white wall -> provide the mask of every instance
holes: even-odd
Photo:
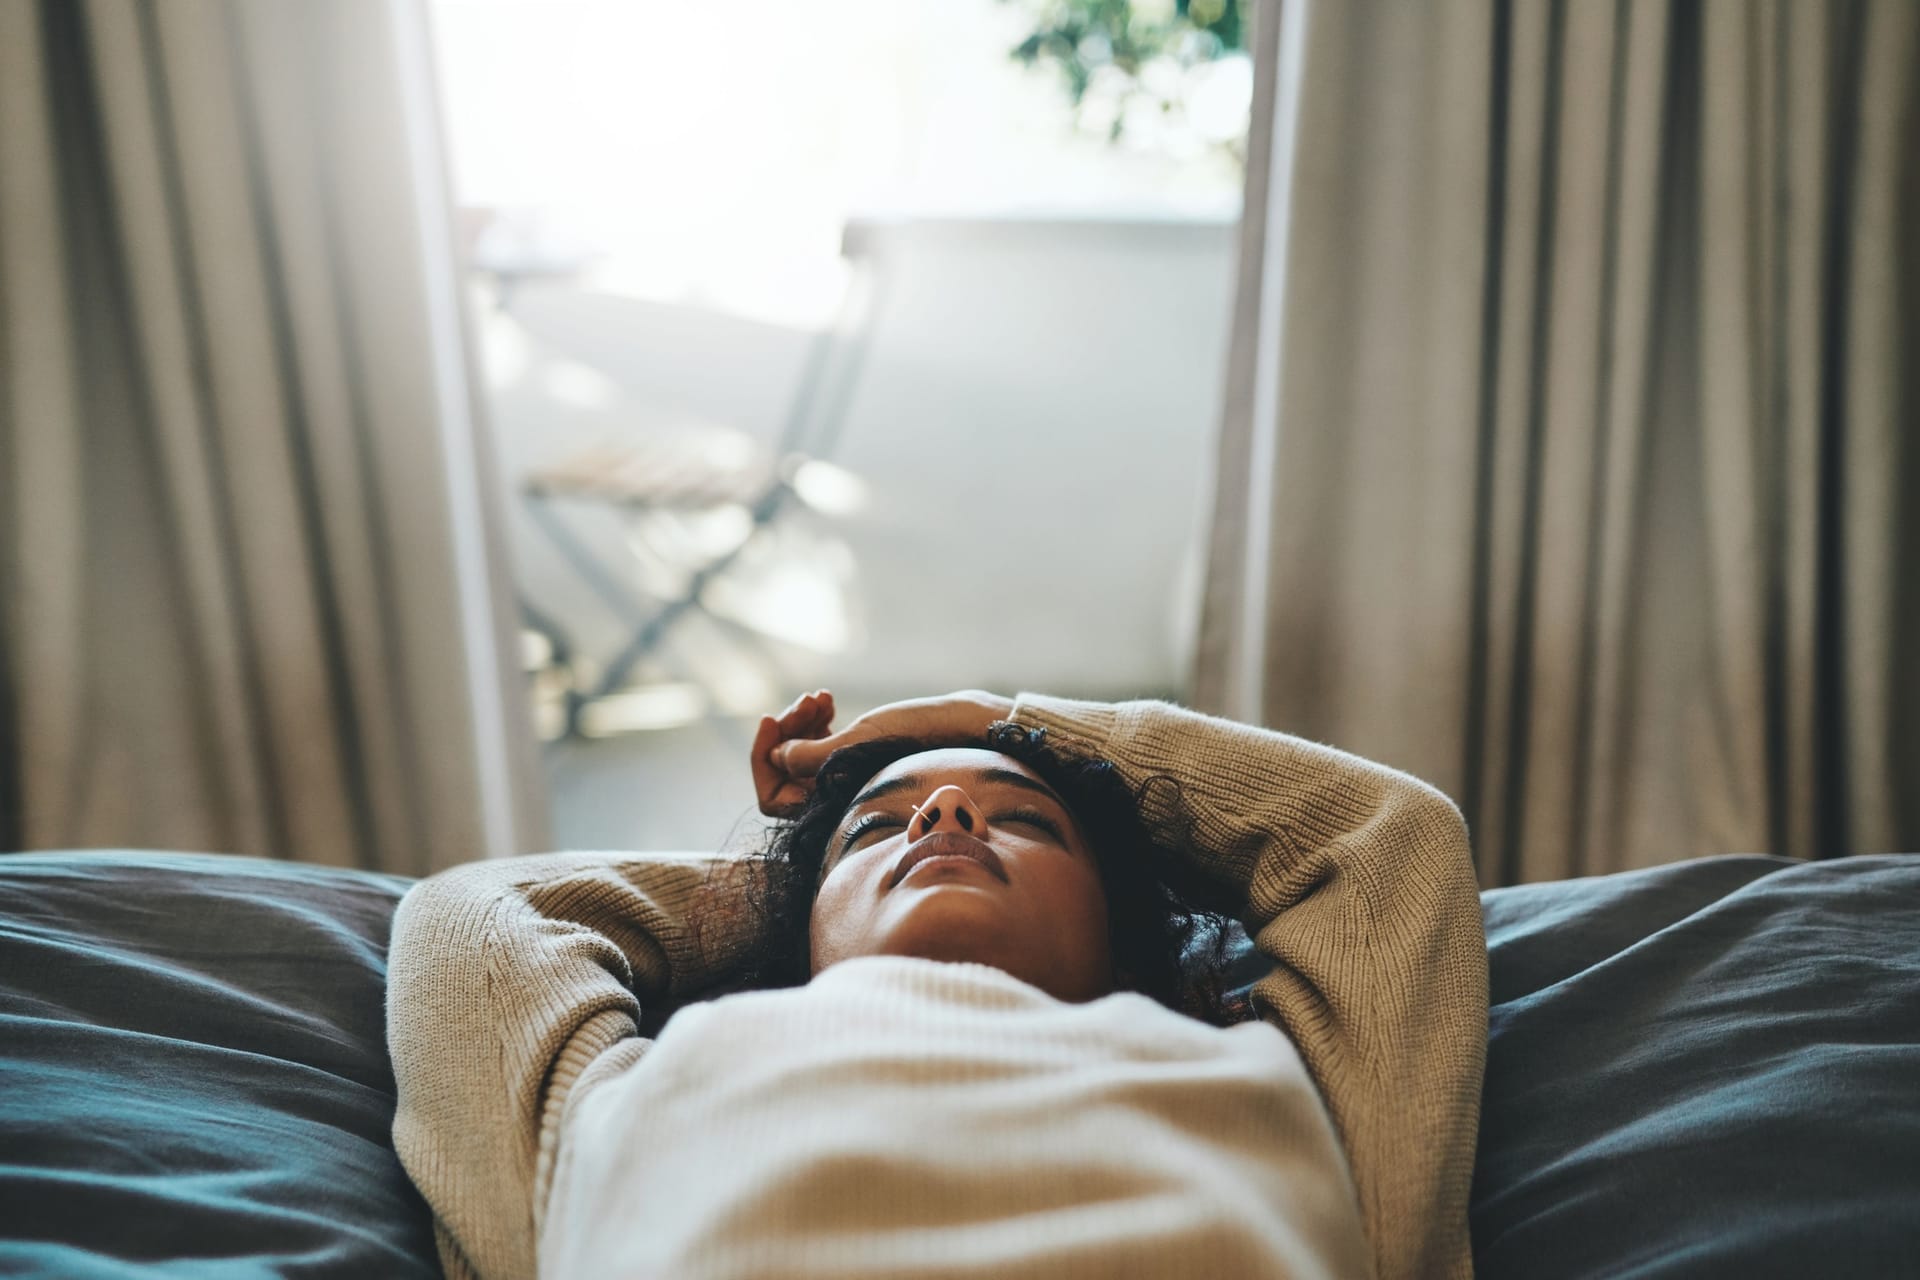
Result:
[[[845,652],[818,655],[779,646],[785,681],[880,697],[955,687],[1038,688],[1099,696],[1177,692],[1184,679],[1183,628],[1191,623],[1186,571],[1196,554],[1225,360],[1236,228],[1229,222],[1052,219],[873,222],[849,228],[849,248],[884,271],[885,295],[833,460],[864,478],[872,496],[861,513],[818,529],[843,541],[857,573],[861,627]],[[509,478],[590,438],[695,420],[735,427],[769,441],[778,434],[810,335],[736,318],[549,284],[524,288],[513,301],[514,334],[493,337],[494,426]],[[516,508],[513,539],[520,579],[530,598],[565,621],[587,651],[606,656],[625,636]],[[682,633],[669,663],[690,661],[719,637],[697,625]],[[618,531],[610,520],[583,525],[619,565]],[[593,376],[563,370],[583,364],[606,376],[596,392]]]

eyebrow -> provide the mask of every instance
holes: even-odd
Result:
[[[1047,785],[1017,771],[999,766],[986,766],[978,775],[981,781],[1000,783],[1025,789],[1042,795],[1065,808],[1065,802]],[[864,790],[849,803],[846,812],[850,812],[863,804],[905,790],[925,785],[923,775],[908,773],[873,785]]]

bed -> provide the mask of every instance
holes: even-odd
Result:
[[[1811,863],[1738,855],[1483,894],[1492,988],[1488,1068],[1471,1217],[1480,1277],[1920,1276],[1920,856],[1894,855]],[[0,1275],[47,1277],[437,1276],[430,1220],[387,1140],[395,1096],[382,1036],[385,941],[403,878],[214,855],[94,851],[0,856]],[[1238,957],[1234,977],[1250,982],[1258,957]]]

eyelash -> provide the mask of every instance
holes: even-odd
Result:
[[[884,813],[869,813],[857,821],[842,838],[841,847],[843,852],[856,840],[868,831],[884,824],[903,825],[898,819]]]
[[[1011,821],[1022,822],[1038,827],[1045,831],[1057,841],[1065,844],[1065,834],[1060,825],[1038,810],[1026,808],[1007,811],[993,820],[1005,823]]]

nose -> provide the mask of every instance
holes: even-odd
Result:
[[[916,841],[931,833],[943,831],[954,831],[983,840],[987,838],[986,822],[980,810],[960,786],[949,784],[936,789],[916,808],[909,824],[909,841]]]

